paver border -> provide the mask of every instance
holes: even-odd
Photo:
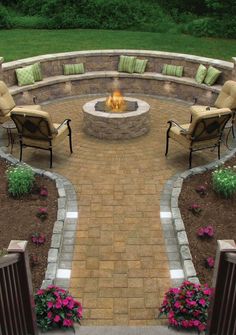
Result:
[[[174,175],[173,177],[166,182],[163,189],[160,202],[160,214],[161,222],[164,234],[167,254],[169,261],[170,270],[178,271],[176,274],[175,278],[172,278],[172,285],[177,286],[181,284],[184,279],[186,279],[196,283],[200,282],[193,263],[188,240],[184,224],[178,205],[178,199],[182,189],[183,181],[190,176],[196,175],[208,171],[215,169],[222,165],[236,154],[236,148],[235,148],[220,159],[205,165],[187,170],[182,173]],[[162,213],[166,213],[166,215],[162,215]],[[170,239],[169,236],[173,236]],[[178,254],[174,253],[178,252]]]
[[[55,284],[64,288],[69,289],[73,256],[75,233],[77,226],[78,215],[77,198],[74,187],[70,181],[63,176],[54,172],[50,172],[42,169],[35,168],[25,163],[23,163],[9,153],[4,153],[4,147],[0,147],[0,158],[14,165],[19,164],[30,166],[37,175],[49,178],[50,180],[55,181],[58,192],[58,202],[57,219],[54,224],[53,232],[51,240],[51,245],[48,254],[48,260],[47,269],[45,273],[45,277],[42,283],[42,288],[46,288],[48,285]]]

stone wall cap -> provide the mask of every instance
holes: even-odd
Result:
[[[43,62],[62,59],[68,59],[74,57],[84,56],[88,57],[105,55],[109,56],[110,55],[118,56],[122,54],[147,57],[147,56],[151,57],[164,58],[174,60],[172,59],[191,61],[197,63],[203,63],[207,65],[214,65],[223,68],[227,69],[232,70],[235,63],[222,60],[210,58],[188,54],[175,53],[162,51],[142,50],[126,49],[107,49],[105,50],[98,50],[80,51],[66,52],[62,53],[48,54],[26,58],[14,61],[8,62],[3,64],[3,68],[6,70],[15,68],[31,64],[35,62]],[[232,59],[235,61],[235,58]]]

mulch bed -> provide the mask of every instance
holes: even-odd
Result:
[[[192,256],[196,271],[201,283],[205,283],[212,284],[213,269],[210,269],[205,266],[205,259],[209,257],[215,257],[217,244],[217,240],[232,239],[236,241],[236,195],[230,199],[224,199],[213,191],[211,177],[213,171],[209,171],[202,174],[192,176],[185,179],[179,199],[179,206],[189,241]],[[214,231],[214,236],[211,238],[206,238],[202,239],[197,236],[197,231],[200,227],[204,227],[212,224]],[[201,206],[202,210],[199,216],[194,215],[188,208],[192,203],[196,203]],[[207,194],[202,197],[195,191],[196,187],[200,185],[205,185],[207,188]],[[236,156],[226,163],[225,166],[236,166]]]
[[[0,159],[0,176],[1,180],[0,187],[0,249],[7,249],[8,245],[11,240],[28,240],[29,242],[27,247],[31,262],[31,267],[33,287],[35,292],[41,285],[45,275],[47,264],[48,251],[50,247],[53,227],[57,216],[57,205],[58,193],[55,183],[47,178],[36,176],[36,185],[39,187],[45,186],[48,191],[48,197],[44,198],[40,197],[39,193],[33,194],[29,194],[18,199],[13,198],[8,194],[7,187],[7,181],[5,173],[6,169],[10,166],[4,161]],[[36,232],[42,233],[46,235],[46,240],[45,244],[38,246],[31,242],[31,235]],[[46,207],[48,212],[48,217],[43,223],[35,216],[40,207]],[[36,261],[34,265],[32,261],[33,257]]]

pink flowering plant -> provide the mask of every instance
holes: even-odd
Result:
[[[210,238],[214,236],[214,231],[213,226],[209,225],[208,226],[202,227],[200,227],[197,231],[197,235],[202,238],[206,238],[204,237]]]
[[[176,328],[195,329],[193,330],[204,331],[207,326],[207,312],[209,307],[212,290],[206,285],[202,285],[193,283],[189,281],[184,281],[180,287],[176,288],[170,288],[168,292],[166,293],[162,304],[160,308],[160,315],[167,315],[168,317],[169,325]]]
[[[31,239],[32,242],[37,245],[41,245],[45,243],[46,239],[45,235],[42,233],[36,232],[32,234]]]
[[[211,269],[214,268],[215,262],[214,258],[212,257],[208,257],[205,261],[205,263],[206,267]]]
[[[205,185],[198,185],[195,189],[198,194],[202,197],[204,197],[207,193],[207,189]]]
[[[44,331],[46,331],[57,328],[66,329],[70,328],[74,328],[74,322],[80,323],[82,316],[82,308],[81,303],[77,301],[65,290],[53,285],[49,285],[46,289],[42,289],[38,290],[35,296],[36,313],[37,321],[38,326]]]
[[[48,196],[48,191],[46,187],[44,186],[42,186],[39,191],[39,195],[43,198],[47,198]]]
[[[193,204],[190,204],[189,209],[194,215],[198,215],[200,214],[202,210],[201,206],[195,203],[191,203]]]
[[[48,217],[48,212],[46,207],[40,207],[37,212],[36,215],[41,221],[41,222],[45,221]]]

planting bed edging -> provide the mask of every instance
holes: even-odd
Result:
[[[55,181],[58,192],[58,203],[57,220],[54,225],[50,248],[48,254],[48,263],[46,273],[41,287],[46,288],[49,284],[54,284],[67,289],[69,288],[74,246],[75,233],[77,225],[78,212],[77,203],[77,197],[73,186],[69,180],[59,174],[36,168],[31,167],[36,174],[40,176],[46,177],[54,181]],[[19,160],[15,158],[10,154],[4,152],[4,148],[0,148],[0,157],[11,164],[20,164]]]
[[[236,148],[220,159],[206,165],[196,167],[174,176],[169,180],[166,183],[163,189],[160,202],[160,216],[165,239],[167,255],[169,260],[170,271],[174,271],[172,279],[172,286],[178,286],[186,279],[199,284],[199,280],[193,263],[188,240],[184,225],[178,205],[178,199],[181,192],[183,182],[187,177],[215,169],[219,166],[222,165],[236,154]]]

